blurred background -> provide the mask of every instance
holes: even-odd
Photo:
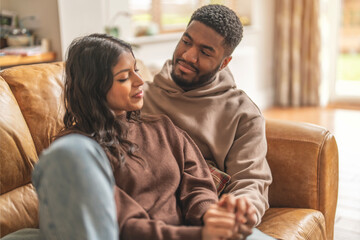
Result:
[[[120,0],[0,0],[0,69],[23,64],[54,61],[64,61],[68,45],[74,38],[96,32],[104,32],[128,41],[133,45],[135,56],[143,61],[154,75],[160,69],[165,61],[171,58],[176,45],[190,18],[192,11],[205,4],[214,3],[227,5],[237,13],[244,26],[243,40],[234,52],[229,66],[233,73],[238,88],[242,89],[250,96],[263,112],[266,118],[273,118],[307,122],[323,126],[333,132],[339,145],[340,173],[339,197],[335,227],[335,239],[360,239],[360,150],[356,138],[360,133],[360,0]]]

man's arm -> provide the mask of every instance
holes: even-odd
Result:
[[[265,121],[261,114],[240,121],[237,128],[234,141],[225,161],[225,170],[231,177],[231,183],[226,187],[224,192],[231,193],[237,197],[246,197],[249,202],[255,207],[257,216],[256,225],[260,223],[262,217],[266,210],[269,206],[268,201],[268,188],[272,181],[271,171],[266,160],[267,145],[265,133]]]

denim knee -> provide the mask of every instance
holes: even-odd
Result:
[[[52,236],[62,236],[62,239],[114,239],[118,234],[116,215],[116,208],[113,189],[115,181],[109,161],[105,153],[99,144],[95,141],[87,137],[77,134],[62,137],[52,143],[48,149],[44,150],[33,172],[32,179],[38,195],[39,201],[39,222],[42,236],[46,236],[46,239],[59,239]],[[97,237],[98,235],[108,237]]]
[[[51,144],[48,149],[44,150],[44,152],[39,156],[46,155],[61,155],[65,157],[76,158],[78,159],[82,157],[84,153],[92,153],[95,151],[99,151],[101,156],[103,151],[101,147],[97,142],[90,138],[79,134],[70,134],[65,136],[58,139]]]
[[[35,187],[38,185],[39,179],[42,175],[44,171],[51,171],[51,169],[57,169],[61,168],[69,171],[73,171],[77,169],[88,168],[92,166],[96,168],[100,168],[103,173],[107,176],[108,180],[112,183],[114,182],[111,166],[105,153],[99,144],[91,138],[78,134],[71,134],[60,138],[55,141],[46,149],[40,155],[38,164],[36,165],[32,175],[32,180]]]

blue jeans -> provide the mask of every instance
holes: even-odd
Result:
[[[9,235],[2,239],[11,240],[39,240],[40,238],[40,230],[38,229],[23,229]],[[271,237],[266,235],[257,229],[253,229],[253,233],[249,236],[248,235],[247,240],[273,240],[275,239]]]
[[[77,134],[73,134],[61,138],[52,143],[51,146],[40,155],[39,163],[35,167],[33,172],[32,181],[37,191],[39,202],[39,217],[40,229],[22,229],[4,237],[3,240],[69,240],[74,239],[79,240],[83,239],[96,240],[112,240],[119,239],[119,233],[116,215],[116,207],[114,199],[114,179],[111,167],[107,157],[100,145],[91,139]],[[253,234],[246,239],[251,240],[264,240],[273,239],[254,228]]]

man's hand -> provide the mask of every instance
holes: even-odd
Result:
[[[236,217],[236,225],[234,234],[232,239],[244,239],[252,233],[252,230],[255,225],[257,221],[257,217],[255,207],[251,203],[246,197],[238,197],[236,198],[232,195],[223,195],[218,204],[219,207],[225,208],[228,212],[235,213]]]
[[[215,204],[207,210],[203,217],[204,225],[202,232],[202,240],[217,240],[228,239],[232,237],[236,226],[235,221],[235,214],[226,210],[218,205]]]

